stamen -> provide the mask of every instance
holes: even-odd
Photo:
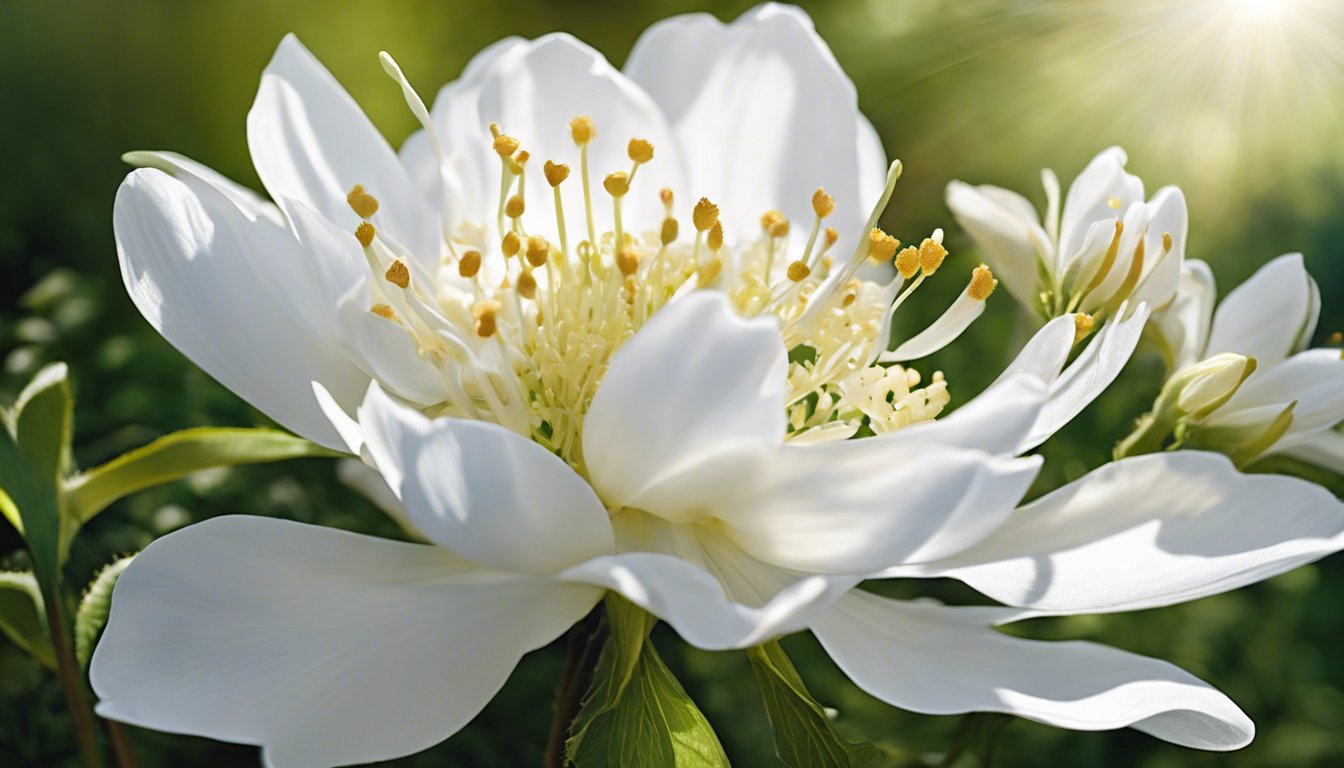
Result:
[[[596,133],[594,122],[590,117],[584,116],[574,117],[570,124],[572,137],[576,145],[580,147],[580,157],[582,182],[589,242],[593,248],[597,247],[593,213],[591,200],[588,161],[588,145]]]
[[[998,282],[993,276],[991,271],[984,263],[973,270],[972,280],[965,293],[973,299],[979,301],[985,301],[997,286]]]
[[[676,241],[679,233],[679,226],[678,221],[674,218],[668,217],[663,220],[660,232],[660,243],[664,246],[670,245]]]
[[[621,274],[627,277],[634,275],[638,269],[639,259],[638,253],[635,249],[626,247],[619,250],[616,257],[616,263]]]
[[[466,278],[473,278],[478,272],[481,266],[482,260],[481,254],[475,250],[469,250],[464,253],[460,259],[458,265],[459,276]]]
[[[493,140],[492,147],[497,154],[502,158],[511,158],[514,153],[519,149],[520,141],[513,137],[503,134],[499,134]],[[497,124],[492,124],[492,126],[497,126]]]
[[[1108,206],[1114,210],[1119,210],[1122,204],[1122,202],[1119,198],[1115,197],[1110,197],[1107,202]]]
[[[900,245],[900,241],[877,228],[872,228],[869,233],[869,239],[866,254],[871,263],[880,264],[892,259]]]
[[[697,232],[705,232],[715,226],[719,218],[719,207],[702,196],[694,208],[692,220]]]
[[[525,203],[521,195],[513,195],[507,201],[505,207],[505,216],[516,221],[524,213],[525,207]]]
[[[472,314],[475,321],[475,332],[482,337],[490,337],[497,331],[496,315],[502,307],[501,303],[491,298],[477,302],[472,305]]]
[[[830,215],[835,209],[835,202],[834,198],[825,192],[824,188],[819,188],[814,194],[812,200],[812,204],[814,212],[819,219],[823,219]]]
[[[549,250],[549,243],[545,238],[538,236],[533,236],[528,239],[526,254],[527,262],[534,267],[540,267],[546,263]]]
[[[367,193],[362,185],[356,183],[347,196],[347,201],[350,206],[359,217],[366,220],[372,217],[378,211],[379,203],[375,197]]]
[[[501,242],[501,249],[506,259],[511,258],[519,253],[521,246],[521,242],[520,238],[516,232],[509,232],[503,238]]]
[[[629,174],[620,171],[609,174],[604,180],[604,187],[606,191],[614,197],[621,197],[628,193],[629,189]]]
[[[570,172],[569,166],[564,164],[558,164],[548,160],[544,163],[543,170],[544,175],[551,187],[558,187],[568,176]]]
[[[564,219],[561,195],[558,188],[561,183],[568,178],[570,171],[569,165],[559,164],[547,160],[542,168],[548,183],[552,186],[553,190],[556,213],[557,230],[562,255],[569,253]],[[563,262],[563,266],[567,267],[567,262]]]
[[[400,321],[392,307],[386,304],[379,303],[372,306],[370,311],[374,314],[389,320],[400,323]]]
[[[1076,345],[1091,333],[1095,325],[1095,321],[1092,315],[1084,313],[1075,313],[1074,318],[1075,332],[1073,344]]]
[[[787,278],[794,283],[798,283],[807,278],[812,270],[802,261],[800,260],[790,264],[787,270]]]
[[[920,265],[926,274],[931,274],[937,270],[945,258],[948,252],[941,244],[932,238],[927,238],[922,241],[919,249]]]
[[[386,272],[385,277],[389,282],[404,290],[408,288],[410,281],[410,273],[406,265],[402,261],[398,260],[393,262]]]
[[[707,245],[712,253],[716,253],[723,247],[724,235],[722,223],[716,220],[710,229],[707,238]]]
[[[654,147],[650,142],[644,139],[631,139],[628,145],[628,157],[637,165],[647,163],[653,159],[654,153]]]
[[[366,221],[361,223],[356,229],[354,234],[362,247],[367,248],[371,245],[376,234],[376,230],[371,224]]]
[[[520,274],[516,286],[516,291],[522,297],[529,300],[534,298],[536,294],[537,286],[535,278],[530,270],[524,269]]]
[[[907,280],[913,277],[918,271],[920,267],[920,261],[919,250],[913,246],[908,246],[897,254],[895,261],[895,265],[902,278]]]

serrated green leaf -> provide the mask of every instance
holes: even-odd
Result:
[[[15,437],[20,449],[43,478],[54,484],[69,471],[73,418],[73,402],[66,364],[57,362],[42,368],[19,395],[11,414]]]
[[[178,479],[198,471],[215,467],[267,462],[302,457],[342,455],[290,434],[271,429],[195,428],[173,433],[74,477],[66,484],[67,506],[78,523],[86,522],[113,502],[131,493]]]
[[[36,580],[31,573],[0,572],[0,629],[18,646],[27,652],[41,664],[52,670],[57,668],[55,653],[45,621],[44,603]]]
[[[0,430],[0,488],[9,500],[9,504],[0,504],[0,508],[12,507],[17,513],[19,525],[29,549],[36,578],[49,589],[55,589],[61,557],[59,504],[56,484],[24,454],[7,425]]]
[[[133,554],[115,561],[103,569],[88,588],[77,610],[74,627],[75,653],[81,669],[87,670],[92,653],[99,635],[106,623],[109,615],[112,592],[121,573],[134,558]]]
[[[768,717],[774,733],[777,754],[781,761],[793,768],[858,768],[878,756],[879,750],[869,743],[855,744],[848,742],[838,734],[822,706],[813,699],[779,643],[773,641],[749,649],[748,655],[762,691]]]
[[[599,661],[591,689],[574,724],[573,733],[566,746],[567,759],[578,768],[725,768],[730,765],[712,728],[646,638],[656,620],[640,608],[612,593],[606,601],[610,637]]]

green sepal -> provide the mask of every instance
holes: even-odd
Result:
[[[55,653],[46,623],[44,603],[39,586],[33,574],[25,572],[0,572],[0,629],[19,647],[28,653],[42,665],[53,671],[57,669]]]
[[[710,725],[646,638],[657,619],[623,598],[610,592],[605,603],[611,633],[595,671],[593,685],[584,701],[566,745],[567,760],[578,768],[726,768],[730,764]]]
[[[0,432],[0,491],[7,497],[0,501],[0,510],[4,510],[8,518],[12,512],[17,519],[16,527],[23,535],[29,549],[35,575],[45,594],[58,583],[58,572],[61,559],[60,544],[61,525],[57,484],[35,463],[21,449],[12,431],[13,419],[9,419]]]
[[[134,559],[134,555],[117,560],[102,569],[90,586],[81,601],[76,613],[74,627],[75,654],[81,669],[87,670],[97,639],[108,619],[113,589],[121,573]]]
[[[77,524],[83,524],[115,501],[134,492],[182,478],[195,472],[215,467],[267,462],[293,458],[342,455],[301,438],[274,429],[220,428],[195,428],[175,432],[71,478],[65,486],[67,507]]]
[[[870,743],[855,744],[847,741],[838,734],[822,706],[813,699],[779,643],[771,642],[748,649],[748,655],[762,692],[768,717],[773,730],[778,758],[792,768],[856,768],[866,764],[881,753]]]

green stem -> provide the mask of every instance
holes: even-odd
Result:
[[[94,721],[85,699],[82,681],[66,629],[59,596],[54,589],[45,589],[44,599],[49,627],[52,636],[54,652],[58,663],[58,673],[64,690],[85,765],[89,768],[100,768],[101,761],[96,739]]]
[[[116,720],[102,719],[107,728],[117,764],[121,768],[138,768],[138,763],[124,725]]]
[[[599,604],[570,634],[565,662],[557,688],[554,714],[544,762],[545,768],[565,768],[565,747],[571,726],[581,707],[583,697],[590,686],[606,636],[602,621],[604,610],[603,603]]]

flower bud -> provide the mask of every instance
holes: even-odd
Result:
[[[1233,353],[1222,353],[1195,364],[1177,373],[1164,388],[1164,398],[1175,395],[1175,409],[1196,419],[1205,418],[1232,397],[1244,381],[1256,368],[1256,358]]]

